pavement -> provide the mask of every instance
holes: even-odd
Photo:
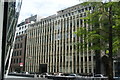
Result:
[[[6,78],[3,80],[52,80],[52,79],[40,78]]]
[[[27,77],[15,76],[7,76],[7,78],[6,76],[4,80],[51,80],[53,79],[41,78],[33,78]]]

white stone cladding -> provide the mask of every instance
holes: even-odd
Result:
[[[83,39],[79,37],[76,36],[73,32],[74,32],[80,27],[86,27],[87,29],[91,29],[92,27],[85,23],[84,24],[84,20],[80,19],[80,17],[84,17],[86,16],[86,12],[88,9],[88,11],[92,10],[92,7],[88,5],[89,6],[83,6],[79,4],[77,5],[76,5],[60,11],[55,15],[50,16],[46,18],[41,19],[40,21],[33,24],[30,24],[28,29],[27,30],[27,35],[26,54],[26,61],[25,70],[29,72],[39,72],[39,65],[42,64],[47,64],[47,72],[55,72],[74,73],[94,73],[94,53],[92,50],[90,51],[82,49],[81,49],[78,51],[74,48],[76,48],[74,44],[76,42],[84,43]],[[90,44],[87,44],[88,48]],[[78,47],[81,48],[82,48],[83,47]]]

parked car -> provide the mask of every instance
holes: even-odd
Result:
[[[43,73],[39,75],[41,75],[41,77],[53,76],[52,75],[54,74],[52,73]]]
[[[21,72],[21,74],[29,74],[29,72]]]
[[[63,73],[61,73],[57,72],[59,73],[54,73],[54,76],[63,76]]]
[[[74,77],[83,77],[77,74],[70,74],[67,76]]]
[[[8,74],[16,74],[18,72],[11,72]]]
[[[104,75],[102,74],[95,74],[94,77],[104,77]]]

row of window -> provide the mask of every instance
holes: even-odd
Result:
[[[64,15],[61,16],[57,16],[61,18],[62,17],[66,17],[74,15],[77,13],[81,13],[87,11],[88,10],[89,11],[93,8],[91,7],[87,7],[83,9],[76,9],[78,10],[73,9],[76,11],[72,12],[71,11],[70,9],[70,11],[66,10],[62,10],[62,14]],[[70,13],[68,13],[69,11]],[[72,11],[73,11],[73,10],[72,9]],[[65,14],[66,13],[68,14]]]
[[[73,24],[71,21],[69,25],[69,20],[66,24],[66,22],[64,22],[64,27],[65,29],[63,30],[68,30],[66,31],[71,33],[73,32],[71,31],[75,31],[75,24],[77,23],[76,27],[77,26],[78,27],[80,27],[79,24],[82,26],[83,24],[85,28],[86,27],[86,23],[82,24],[84,23],[82,22],[86,20],[80,20],[82,19],[79,20],[78,18],[76,22],[76,20],[72,20],[75,22]],[[53,27],[47,28],[47,27],[44,29],[38,29],[34,30],[36,29],[32,30],[29,30],[28,33],[28,37],[31,36],[37,36],[41,33],[44,33],[42,34],[46,33],[46,34],[50,31],[50,33],[53,33],[54,28]],[[63,29],[62,24],[62,20],[60,25],[59,23],[59,26],[57,26],[56,25],[55,30],[58,30],[58,34],[61,30],[62,32],[62,27]],[[70,29],[70,32],[69,30],[70,26],[71,27],[74,26],[72,29]],[[67,24],[67,26],[65,25]],[[52,28],[53,29],[51,29],[51,28]],[[49,29],[50,29],[50,30],[49,30]]]
[[[24,37],[22,36],[18,36],[20,37],[16,37],[16,41],[22,41]]]
[[[16,33],[16,35],[19,35],[27,33],[26,32],[26,30],[21,32]]]
[[[22,48],[22,43],[19,43],[15,44],[15,48],[14,46],[15,49]]]
[[[14,64],[18,64],[22,62],[22,59],[20,58],[14,58],[16,59],[12,59],[11,63]]]
[[[22,54],[22,50],[18,50],[20,51],[15,51],[13,52],[13,56],[21,56]]]
[[[28,26],[24,25],[26,26],[19,27],[19,30],[26,28]]]

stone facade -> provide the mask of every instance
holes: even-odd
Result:
[[[29,25],[29,28],[27,30],[27,35],[26,54],[26,59],[25,63],[26,63],[25,67],[25,71],[32,72],[39,72],[41,73],[45,71],[42,69],[46,69],[47,72],[55,72],[74,73],[94,73],[95,66],[94,65],[94,53],[92,50],[90,51],[84,49],[80,49],[79,51],[76,50],[76,46],[73,44],[77,42],[84,43],[84,42],[83,38],[78,37],[73,33],[80,27],[85,27],[88,29],[92,29],[92,27],[85,23],[83,19],[80,18],[87,16],[86,11],[91,11],[94,9],[90,6],[83,6],[80,4],[77,5],[73,6],[63,10],[58,11],[56,15],[54,15],[41,19],[40,21],[33,24]],[[46,64],[47,66],[48,67],[41,68],[42,63],[43,65]],[[91,45],[92,44],[87,44],[87,46]],[[83,47],[78,47],[81,48]]]

